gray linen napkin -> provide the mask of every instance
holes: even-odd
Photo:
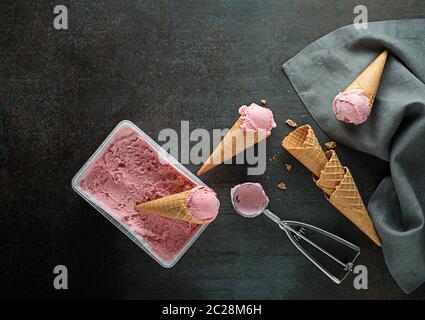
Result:
[[[392,275],[400,287],[408,294],[425,282],[425,83],[425,19],[413,20],[389,21],[369,23],[367,30],[357,30],[351,25],[336,30],[313,43],[283,65],[283,69],[311,115],[327,135],[336,141],[389,162],[391,174],[383,179],[368,203],[368,208],[382,241],[385,260]],[[331,105],[335,95],[346,88],[365,67],[369,65],[385,47],[390,51],[378,94],[370,117],[364,124],[357,126],[340,122],[334,116]]]

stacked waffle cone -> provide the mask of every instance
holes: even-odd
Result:
[[[314,176],[313,178],[317,186],[323,190],[329,196],[335,191],[336,187],[340,184],[344,177],[346,173],[346,169],[342,166],[335,152],[332,150],[326,153],[328,161],[327,162],[321,171],[319,175]]]
[[[191,223],[202,224],[203,222],[198,221],[192,216],[187,207],[187,201],[190,194],[191,190],[186,191],[182,192],[163,197],[158,199],[142,203],[136,205],[135,209],[142,212],[150,214],[154,214],[159,215],[163,217],[187,221]]]
[[[284,139],[282,143],[283,147],[314,174],[314,175],[319,176],[321,171],[324,167],[328,160],[321,147],[312,129],[309,125],[304,125],[295,130]]]
[[[202,175],[208,171],[230,159],[257,143],[267,138],[270,134],[265,132],[253,132],[247,131],[241,128],[243,121],[241,118],[239,118],[217,147],[215,148],[213,152],[205,162],[202,166],[197,173],[198,177]]]
[[[328,201],[361,230],[377,245],[381,247],[381,242],[371,219],[363,202],[357,187],[348,168],[341,165],[336,153],[332,150],[325,153],[322,149],[312,129],[309,125],[304,125],[289,134],[282,142],[282,146],[313,173],[313,178],[317,186],[323,190]]]
[[[384,69],[388,54],[388,50],[385,50],[345,89],[344,92],[348,91],[352,89],[360,89],[364,90],[370,101],[370,103],[372,106],[377,94],[379,86]]]
[[[332,150],[325,153],[329,160],[318,178],[314,177],[317,186],[319,186],[325,193],[326,197],[332,205],[345,215],[346,217],[374,241],[377,245],[381,246],[381,242],[378,236],[371,220],[349,169],[342,166],[334,150]]]

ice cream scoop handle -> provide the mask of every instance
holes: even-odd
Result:
[[[321,229],[311,225],[299,222],[293,221],[286,221],[282,220],[270,211],[266,209],[262,212],[273,221],[278,224],[281,229],[284,230],[287,235],[291,241],[296,247],[299,250],[312,262],[322,271],[336,283],[340,283],[345,277],[343,279],[339,279],[333,275],[319,263],[308,253],[304,249],[297,240],[302,239],[312,246],[343,267],[347,274],[351,271],[354,262],[360,253],[360,249],[356,246],[345,240],[333,234]],[[292,227],[292,225],[297,227],[301,227],[305,229],[309,229],[320,233],[326,236],[331,239],[341,243],[357,252],[354,260],[349,263],[345,263],[324,249],[319,246],[314,242],[309,239],[302,233]],[[297,239],[294,237],[299,237]]]
[[[263,212],[266,216],[279,225],[283,224],[282,223],[282,220],[270,211],[267,209],[266,208]]]
[[[267,208],[263,213],[276,223],[280,226],[279,227],[285,231],[294,233],[294,234],[308,243],[320,251],[326,254],[331,256],[327,251],[321,248],[316,244],[309,239],[307,238],[301,233],[292,228],[289,224],[284,221],[283,221],[270,211]],[[346,265],[342,263],[341,263],[337,258],[336,261],[340,263],[344,266]]]
[[[344,267],[348,266],[324,249],[319,246],[315,243],[306,237],[301,233],[294,229],[287,223],[283,221],[270,211],[267,208],[263,213],[279,225],[280,228],[287,232],[291,232],[308,243],[312,246],[332,259],[339,264]],[[319,228],[309,225],[302,223],[297,223],[304,226],[305,226],[309,228],[313,227],[317,232]],[[320,229],[321,233],[325,234],[325,235],[329,236],[330,233]],[[303,249],[300,250],[305,254]],[[331,238],[335,239],[334,237]]]

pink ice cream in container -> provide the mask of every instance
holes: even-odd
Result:
[[[126,120],[120,122],[75,176],[72,181],[72,188],[134,242],[161,265],[168,268],[174,266],[205,229],[218,213],[219,203],[214,192],[168,153],[132,122]],[[192,189],[188,202],[188,208],[194,216],[204,221],[200,224],[192,223],[185,221],[137,211],[134,205],[184,192]]]

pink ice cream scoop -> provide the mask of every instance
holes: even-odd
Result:
[[[214,191],[209,188],[202,186],[197,186],[191,190],[189,196],[187,200],[187,208],[191,215],[197,220],[201,222],[206,223],[211,221],[215,219],[218,213],[219,208],[220,204],[218,200]]]
[[[258,216],[262,213],[278,225],[280,230],[284,231],[296,248],[332,280],[336,283],[341,283],[352,270],[352,266],[360,253],[360,248],[345,240],[331,233],[311,225],[302,222],[294,221],[282,220],[267,208],[269,200],[261,185],[257,183],[247,183],[238,185],[231,189],[231,201],[234,208],[237,213],[246,218],[252,218]],[[347,263],[343,263],[347,258],[342,259],[333,255],[312,240],[315,238],[313,234],[320,235],[321,239],[327,237],[329,241],[335,241],[334,245],[342,245],[346,247],[344,252],[350,252],[346,249],[352,250],[353,259]],[[334,263],[333,268],[338,267],[343,269],[343,276],[338,278],[340,272],[333,274],[323,266],[323,259],[328,259],[328,263]],[[314,256],[310,254],[312,246],[317,250]],[[318,254],[322,253],[322,258],[317,260]],[[307,251],[304,246],[309,249]]]
[[[269,132],[277,126],[274,120],[272,111],[270,109],[262,107],[254,103],[253,102],[250,106],[244,105],[239,108],[239,112],[243,121],[241,128],[248,131],[264,131]]]
[[[333,110],[338,120],[348,123],[352,123],[358,125],[366,121],[371,111],[371,104],[370,100],[363,89],[352,89],[340,93],[336,96],[333,102]]]
[[[263,210],[268,206],[269,200],[262,187],[260,183],[252,183],[248,182],[243,184],[237,185],[231,189],[231,197],[232,203],[236,211],[243,216],[248,217],[253,217],[261,214]]]

